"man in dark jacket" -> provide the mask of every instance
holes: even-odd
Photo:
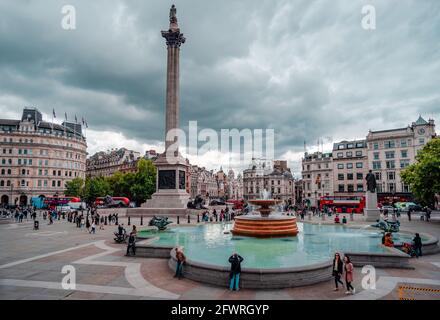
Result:
[[[234,290],[239,291],[239,285],[241,269],[241,263],[244,259],[239,255],[235,252],[229,259],[229,263],[231,264],[230,279],[230,291]]]
[[[422,241],[420,236],[419,233],[416,233],[414,238],[413,241],[413,245],[416,255],[417,259],[420,256],[422,256]]]
[[[130,248],[131,248],[133,255],[137,255],[135,253],[136,247],[135,249],[135,244],[136,238],[134,233],[132,232],[131,232],[128,240],[128,244],[126,254],[127,257],[129,254],[129,252]]]

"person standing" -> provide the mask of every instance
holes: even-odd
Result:
[[[105,217],[101,216],[100,221],[100,230],[104,230],[104,218]]]
[[[179,279],[180,280],[182,278],[183,274],[183,265],[186,261],[186,258],[182,250],[178,248],[175,248],[177,264],[176,267],[176,272],[174,277]]]
[[[335,283],[335,287],[334,291],[339,291],[338,284],[344,285],[342,281],[341,282],[341,277],[343,273],[343,263],[339,253],[335,253],[335,255],[333,261],[332,275],[333,275]]]
[[[136,255],[135,251],[136,251],[135,245],[136,239],[135,233],[131,232],[128,241],[127,251],[126,252],[126,256],[130,256],[129,255],[130,248],[132,251],[133,255]]]
[[[90,228],[90,222],[88,218],[86,220],[86,230],[90,233],[91,233]],[[92,219],[93,221],[93,218]]]
[[[422,240],[419,234],[420,233],[416,233],[414,238],[413,241],[413,245],[416,255],[417,259],[420,256],[422,256]]]
[[[239,291],[239,285],[241,270],[241,263],[244,259],[239,255],[237,253],[233,253],[233,254],[229,259],[229,263],[231,264],[230,277],[230,284],[229,288],[232,292],[234,290]]]
[[[408,217],[408,221],[411,221],[411,218],[412,208],[409,208],[407,213]]]
[[[350,260],[349,256],[345,255],[344,258],[344,263],[345,277],[347,292],[346,290],[345,294],[355,294],[355,289],[352,285],[351,283],[353,282],[353,273],[354,267]]]
[[[96,226],[95,221],[93,221],[91,226],[90,235],[91,233],[95,234],[96,232]]]

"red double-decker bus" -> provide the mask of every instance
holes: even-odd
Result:
[[[321,211],[324,211],[325,208],[331,208],[337,213],[363,213],[365,206],[366,201],[364,196],[323,196],[320,198],[320,202],[319,206]]]
[[[105,203],[105,197],[97,197],[95,201],[95,205],[98,206],[117,207],[129,207],[130,203],[130,202],[129,198],[123,197],[111,197],[112,201],[112,203],[108,204]]]
[[[78,203],[82,200],[78,197],[45,197],[43,201],[44,205],[43,208],[46,208],[53,209],[60,206],[66,206],[70,203]]]

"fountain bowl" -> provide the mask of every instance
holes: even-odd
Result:
[[[257,211],[261,213],[257,217],[256,215],[236,216],[234,226],[231,231],[233,235],[237,235],[262,238],[267,237],[281,237],[296,236],[298,233],[298,229],[295,217],[279,215],[269,215],[272,211],[271,206],[279,204],[282,202],[281,200],[271,199],[248,200],[249,204],[261,206]]]

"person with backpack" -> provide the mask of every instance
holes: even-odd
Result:
[[[230,277],[230,283],[229,288],[232,292],[234,290],[239,291],[239,286],[241,270],[241,263],[244,259],[239,255],[237,253],[233,253],[233,254],[229,259],[229,263],[231,264]]]

